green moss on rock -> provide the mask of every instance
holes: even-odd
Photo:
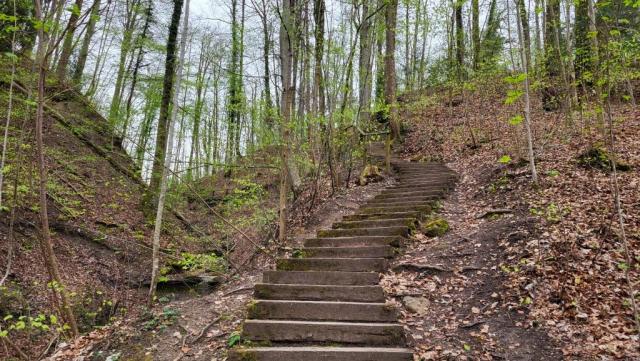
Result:
[[[441,218],[433,218],[425,223],[423,226],[422,231],[424,234],[430,237],[443,236],[449,229],[449,224],[445,219]]]

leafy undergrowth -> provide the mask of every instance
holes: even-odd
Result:
[[[49,215],[54,246],[65,286],[69,294],[82,333],[90,333],[109,325],[113,328],[144,316],[144,307],[151,266],[151,245],[153,224],[145,220],[140,201],[145,188],[138,175],[139,171],[108,128],[108,123],[81,96],[55,88],[48,88],[51,97],[44,125],[45,156],[48,170]],[[165,218],[161,239],[163,267],[161,281],[180,279],[193,276],[222,277],[214,282],[228,281],[228,288],[233,286],[234,278],[222,278],[231,271],[245,270],[249,265],[258,267],[268,261],[255,254],[255,248],[245,238],[264,244],[272,239],[277,195],[273,190],[274,171],[238,170],[231,179],[221,172],[187,189],[171,187],[168,203],[171,209]],[[11,343],[35,359],[46,350],[50,352],[65,344],[64,325],[50,296],[48,278],[38,245],[38,183],[35,159],[33,105],[18,88],[14,88],[12,120],[9,130],[9,140],[0,219],[0,264],[4,275],[6,265],[11,265],[6,282],[0,288],[0,331]],[[8,91],[6,73],[0,72],[0,108],[7,109]],[[167,302],[198,294],[188,290],[169,292],[160,296]],[[22,85],[34,81],[28,71],[21,68],[17,77]],[[0,347],[0,358],[15,356],[14,350]],[[14,240],[10,236],[11,210],[15,210]],[[233,222],[233,226],[212,214],[212,210]],[[225,190],[219,201],[213,199],[219,190]]]
[[[540,181],[538,187],[532,187],[522,123],[517,122],[520,104],[504,105],[508,87],[492,81],[477,87],[483,90],[463,93],[461,104],[448,107],[446,95],[412,94],[402,108],[410,128],[402,152],[407,159],[443,160],[462,176],[458,190],[463,213],[473,212],[451,226],[463,237],[477,231],[483,222],[490,222],[503,216],[499,214],[490,215],[481,222],[475,217],[488,209],[509,209],[519,217],[528,217],[535,220],[533,227],[518,242],[511,239],[518,229],[498,239],[500,255],[490,272],[503,274],[505,292],[497,294],[506,308],[527,317],[514,323],[524,329],[541,329],[548,333],[568,359],[601,359],[616,358],[633,359],[638,357],[638,334],[634,324],[629,287],[624,278],[624,270],[629,269],[632,282],[637,289],[640,254],[640,146],[640,110],[620,103],[612,106],[618,162],[629,167],[627,171],[619,172],[620,198],[625,216],[625,229],[632,253],[632,265],[626,262],[614,204],[611,175],[607,168],[585,164],[584,154],[595,147],[603,147],[602,137],[594,126],[594,111],[585,110],[582,115],[575,114],[573,123],[567,122],[561,112],[544,112],[538,98],[533,98],[532,115],[536,159]],[[429,353],[443,348],[428,338],[420,342]],[[456,352],[467,351],[468,344],[458,344]]]

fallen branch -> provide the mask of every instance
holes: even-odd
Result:
[[[193,341],[192,341],[188,344],[193,344],[198,342],[212,326],[221,320],[222,316],[218,316],[203,328]]]

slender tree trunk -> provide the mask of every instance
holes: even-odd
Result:
[[[530,110],[530,94],[529,65],[526,52],[526,38],[523,33],[524,28],[520,22],[517,22],[518,36],[520,44],[519,50],[524,72],[526,76],[524,82],[525,91],[524,92],[524,103],[525,125],[528,148],[528,154],[532,177],[532,182],[536,185],[538,181],[533,146],[533,139],[531,127]],[[520,8],[518,4],[516,4],[516,10],[521,20],[522,18],[522,13],[520,13]],[[523,2],[523,0],[516,0],[516,2]]]
[[[457,65],[458,81],[462,81],[466,78],[465,71],[464,58],[465,56],[464,31],[462,10],[464,2],[463,0],[454,0],[456,1],[454,9],[455,11],[455,21],[456,25],[455,28],[456,50],[456,59]]]
[[[395,59],[396,31],[397,14],[398,0],[390,0],[387,4],[385,11],[385,20],[386,26],[385,33],[386,39],[385,62],[385,81],[384,96],[386,105],[389,109],[389,120],[391,131],[391,135],[394,140],[400,140],[400,126],[397,111],[396,82]]]
[[[9,136],[9,129],[11,122],[13,110],[13,88],[16,71],[16,60],[14,57],[10,57],[11,67],[9,82],[9,89],[7,99],[8,102],[7,107],[7,111],[2,144],[2,153],[0,159],[0,212],[4,212],[3,203],[3,188],[5,169],[6,155]],[[11,37],[11,54],[15,56],[16,33],[14,30]],[[13,26],[17,28],[16,3],[15,1],[13,2],[14,22]]]
[[[125,107],[125,116],[121,137],[126,142],[128,128],[130,123],[132,103],[135,90],[138,80],[139,71],[145,54],[144,47],[144,42],[146,41],[151,20],[153,16],[153,2],[149,1],[146,11],[145,17],[145,21],[142,32],[136,41],[136,47],[138,51],[133,69],[132,78],[128,96]]]
[[[479,67],[480,61],[480,37],[479,14],[479,0],[472,0],[471,4],[472,22],[472,34],[473,56],[473,67],[476,71]],[[519,1],[525,1],[521,0]]]
[[[156,138],[156,143],[151,174],[151,178],[150,185],[146,192],[144,202],[147,213],[156,208],[157,202],[166,156],[171,105],[174,95],[174,82],[176,67],[176,54],[178,29],[180,21],[182,6],[184,0],[174,0],[174,7],[170,25],[165,62],[165,71],[163,83],[162,97],[158,122]]]
[[[38,166],[39,184],[39,208],[41,227],[41,234],[39,238],[41,251],[43,255],[45,265],[47,269],[54,294],[59,295],[61,302],[61,312],[69,326],[73,337],[77,337],[79,334],[75,318],[61,277],[57,260],[54,251],[49,226],[47,196],[47,171],[46,167],[43,134],[45,92],[46,76],[48,65],[48,57],[52,49],[48,49],[50,45],[50,39],[42,26],[37,29],[38,43],[36,61],[38,68],[36,123],[35,135],[36,139],[36,153]],[[43,22],[47,20],[43,14],[40,0],[35,0],[35,16],[37,21]]]
[[[518,33],[519,37],[521,34],[523,37],[521,44],[524,49],[525,58],[527,64],[531,64],[531,46],[530,33],[529,20],[525,4],[525,0],[516,0],[516,10],[518,15],[519,21],[519,28],[521,28],[522,34]]]
[[[166,125],[167,136],[167,140],[162,152],[162,157],[163,163],[160,172],[160,191],[158,197],[153,238],[153,251],[151,281],[148,300],[150,307],[154,302],[159,272],[159,261],[160,237],[165,198],[167,190],[167,177],[169,168],[171,164],[174,130],[173,126],[177,113],[178,106],[177,101],[178,96],[172,97],[173,79],[174,75],[172,71],[170,73],[165,72],[165,90],[168,90],[168,96],[165,100],[167,104],[172,101],[172,106],[171,115]],[[183,0],[174,0],[174,8],[169,32],[170,32],[167,48],[167,69],[173,70],[175,63],[175,59],[170,59],[170,51],[175,52],[175,45],[182,8]],[[190,0],[186,0],[185,9],[185,14],[181,38],[179,61],[177,65],[177,73],[175,81],[176,92],[179,92],[186,45],[186,40],[188,37],[189,21],[189,6]],[[171,83],[167,83],[166,77],[171,78]],[[163,101],[165,94],[163,90]]]
[[[113,129],[117,129],[118,124],[120,121],[121,102],[122,90],[124,86],[124,82],[127,60],[131,47],[135,25],[137,21],[137,15],[134,10],[140,0],[134,0],[131,5],[127,7],[128,14],[125,23],[123,33],[123,38],[120,51],[116,81],[108,115],[109,120]]]
[[[68,63],[72,52],[74,35],[83,5],[83,0],[76,0],[72,9],[65,36],[60,57],[57,68],[57,77],[59,82],[64,82],[66,78]]]
[[[85,66],[89,51],[89,47],[91,43],[93,37],[95,33],[95,27],[98,19],[100,8],[101,0],[94,0],[93,4],[91,8],[91,12],[87,26],[86,32],[81,46],[76,64],[72,77],[72,79],[75,84],[79,84],[82,78]]]
[[[359,60],[359,93],[360,107],[359,118],[361,123],[364,123],[370,119],[371,88],[372,84],[371,69],[372,38],[370,14],[368,2],[364,1],[362,5],[362,17],[359,38],[360,49]]]

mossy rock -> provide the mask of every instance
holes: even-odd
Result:
[[[422,232],[427,236],[432,237],[436,237],[443,236],[449,229],[449,224],[445,219],[441,218],[434,218],[429,220],[424,224],[422,228]]]
[[[609,153],[599,144],[594,144],[578,156],[578,164],[585,168],[594,168],[609,172],[612,171],[612,162]],[[615,160],[616,169],[620,171],[627,171],[631,170],[631,166],[628,164],[619,160]]]

